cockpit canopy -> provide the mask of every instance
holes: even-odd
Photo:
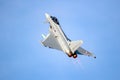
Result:
[[[55,23],[59,25],[59,22],[57,18],[52,16],[51,17],[51,18]]]

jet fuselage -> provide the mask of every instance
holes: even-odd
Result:
[[[72,53],[72,52],[69,46],[69,41],[61,28],[59,23],[56,17],[51,16],[46,13],[45,15],[47,19],[47,20],[50,24],[50,31],[51,31],[56,35],[54,36],[58,41],[58,42],[60,45],[62,49],[69,57],[73,56],[75,59],[77,56],[77,54],[76,53]]]

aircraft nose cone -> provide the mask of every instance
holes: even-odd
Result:
[[[47,13],[45,13],[46,18],[49,18],[49,14]]]

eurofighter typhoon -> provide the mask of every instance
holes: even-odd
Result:
[[[44,40],[40,42],[46,47],[53,48],[51,49],[56,49],[62,51],[68,55],[70,57],[77,58],[77,56],[78,54],[83,55],[90,56],[95,58],[97,57],[88,51],[82,48],[81,46],[83,43],[83,41],[82,40],[72,41],[67,37],[63,31],[57,18],[46,13],[45,14],[47,21],[50,25],[49,30],[49,34],[46,36],[42,34],[42,36],[44,39]]]

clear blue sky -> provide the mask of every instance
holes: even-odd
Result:
[[[0,80],[120,80],[120,0],[31,0],[0,0]],[[41,33],[47,34],[49,25],[44,23],[45,19],[44,13],[46,12],[57,17],[58,18],[63,29],[66,34],[69,38],[73,40],[77,40],[82,39],[85,43],[81,46],[94,53],[98,57],[95,59],[85,56],[80,56],[76,59],[69,58],[64,53],[59,51],[46,48],[41,45],[39,40],[42,40]]]

